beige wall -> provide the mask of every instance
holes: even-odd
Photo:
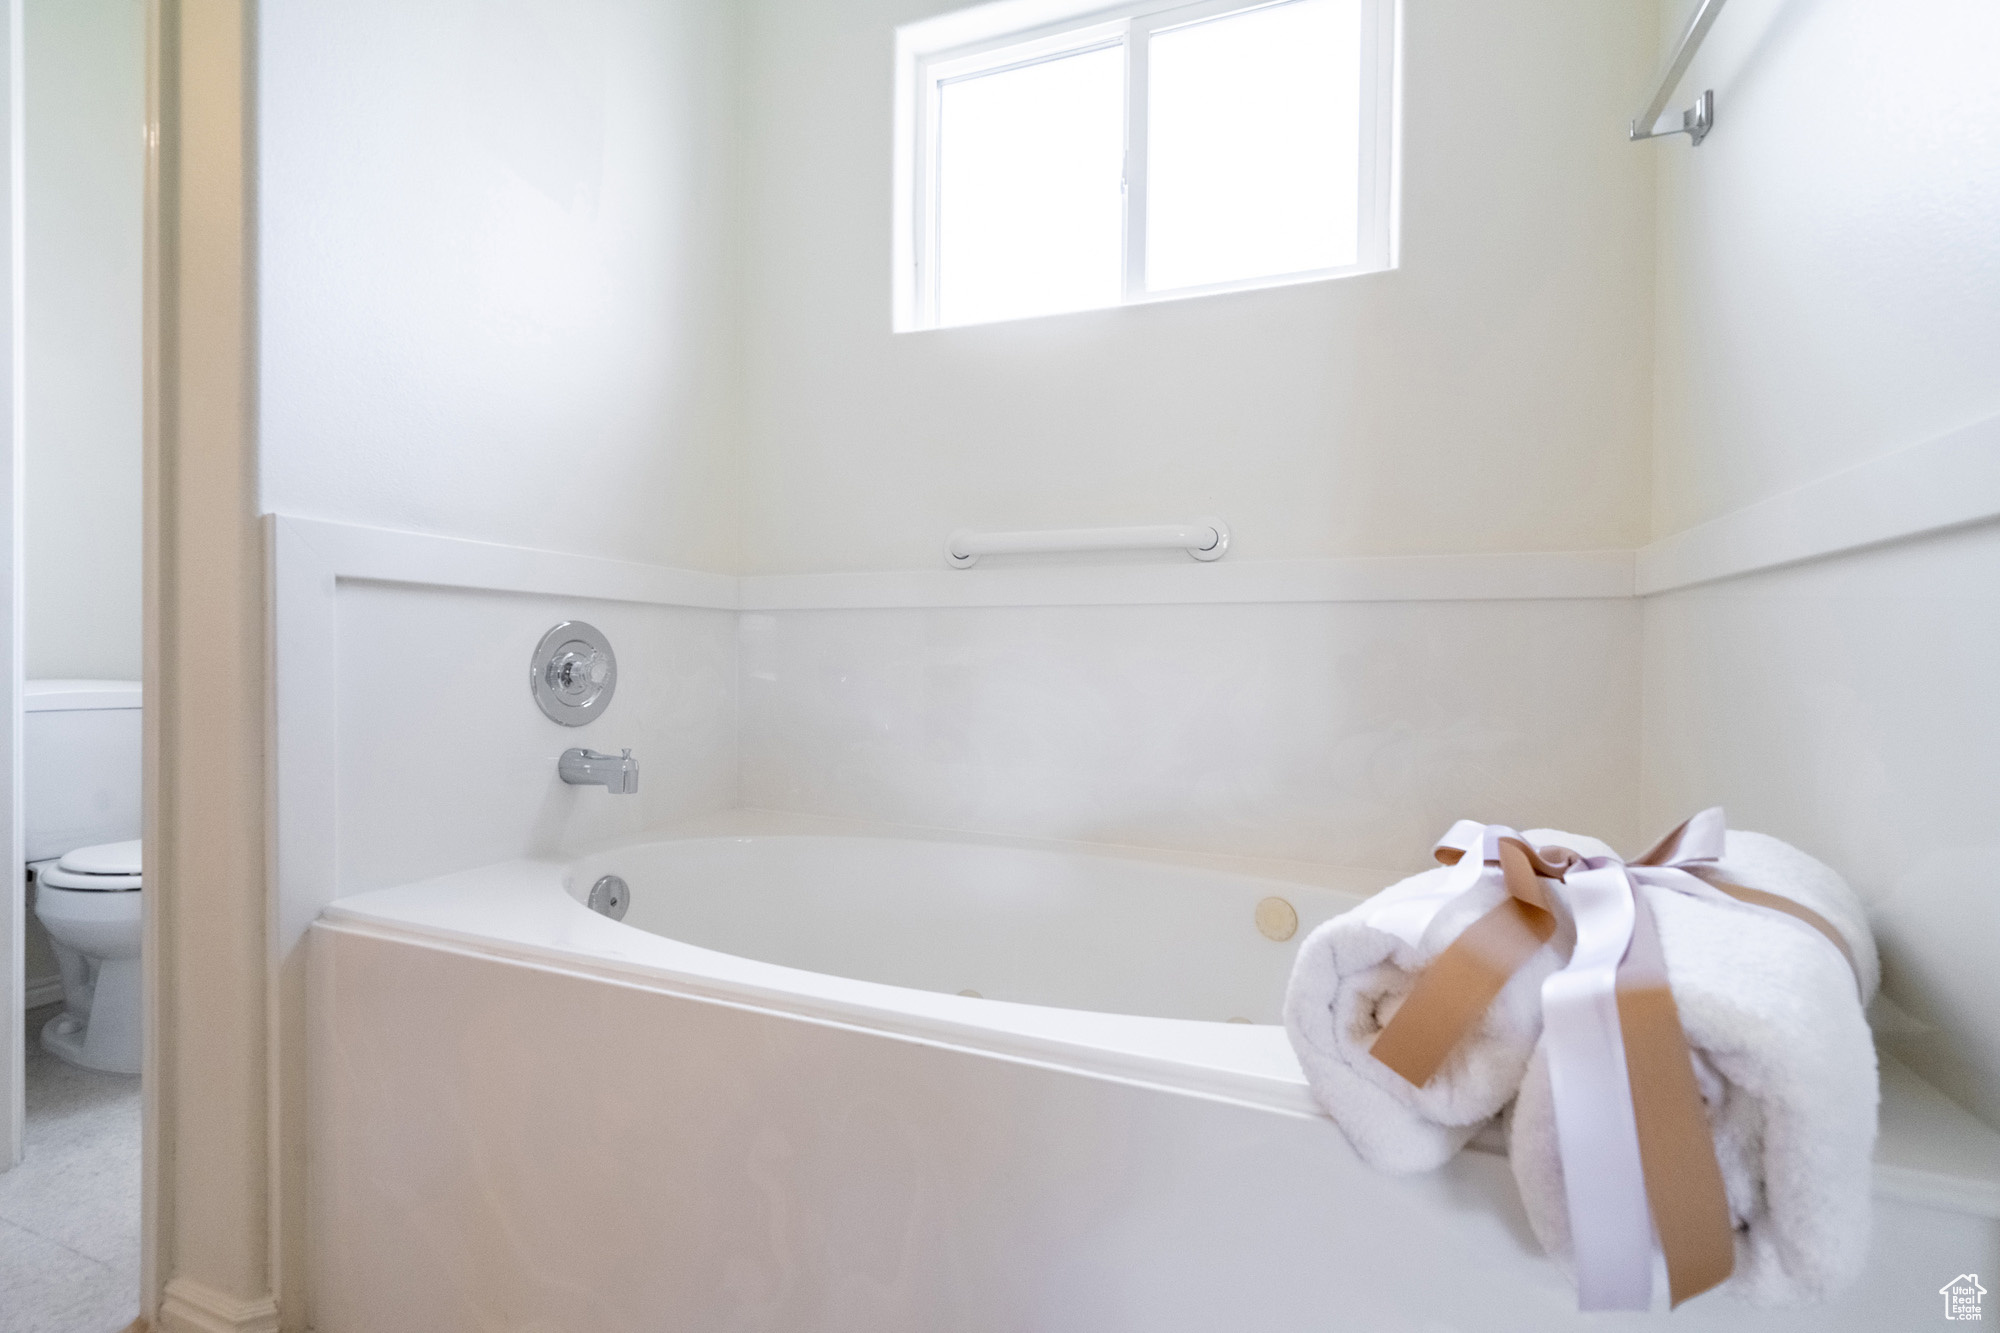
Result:
[[[142,0],[27,0],[25,5],[26,401],[24,544],[27,676],[139,679],[141,665],[141,284],[145,18]]]
[[[450,0],[413,6],[401,0],[300,0],[261,8],[258,33],[260,502],[270,512],[698,568],[731,570],[736,552],[731,242],[733,7],[724,0]]]
[[[1656,531],[1667,533],[2000,413],[2000,26],[2000,9],[1986,0],[1915,0],[1911,3],[1737,1],[1721,17],[1687,87],[1716,89],[1719,127],[1699,150],[1661,152],[1658,425],[1653,513]],[[1992,524],[1651,599],[1645,608],[1645,812],[1658,828],[1705,804],[1726,803],[1734,823],[1783,835],[1839,866],[1871,905],[1883,949],[1888,1001],[1878,1033],[1921,1072],[1994,1123],[2000,1123],[2000,975],[1991,961],[2000,932],[2000,718],[1990,666],[2000,652],[2000,532]]]
[[[1232,558],[1632,547],[1643,537],[1651,374],[1652,160],[1623,140],[1624,118],[1655,57],[1653,6],[1592,0],[1408,0],[1406,18],[1401,269],[1316,284],[977,327],[890,334],[891,36],[896,25],[955,7],[955,0],[755,0],[747,8],[746,130],[745,567],[752,572],[935,567],[950,530],[1157,521],[1216,513],[1234,527]]]
[[[1715,26],[1684,87],[1717,89],[1719,127],[1698,152],[1660,152],[1659,362],[1652,518],[1654,535],[1665,535],[1903,446],[1915,444],[2000,411],[2000,79],[2000,8],[1984,0],[1821,0],[1735,0]]]

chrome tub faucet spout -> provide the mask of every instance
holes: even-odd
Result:
[[[635,794],[638,789],[639,769],[630,749],[625,749],[621,756],[612,756],[581,748],[572,748],[563,752],[558,762],[558,772],[563,782],[573,785],[603,785],[611,794]]]

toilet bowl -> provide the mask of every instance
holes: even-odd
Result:
[[[78,848],[58,859],[36,863],[36,915],[49,934],[61,972],[65,1010],[44,1026],[40,1039],[45,1050],[70,1063],[89,1069],[128,1074],[140,1073],[142,1042],[140,963],[143,924],[141,886],[141,842],[133,841]]]

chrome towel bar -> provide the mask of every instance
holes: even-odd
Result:
[[[1195,559],[1205,561],[1221,559],[1229,545],[1229,528],[1219,519],[1205,518],[1189,523],[1147,526],[977,533],[963,530],[953,533],[947,540],[946,553],[949,563],[958,568],[972,567],[980,556],[1114,550],[1183,549]]]
[[[1661,70],[1656,89],[1648,103],[1633,117],[1628,138],[1634,141],[1686,132],[1697,147],[1712,129],[1714,122],[1714,93],[1707,89],[1677,119],[1661,114],[1723,7],[1725,0],[1699,0],[1686,26]]]

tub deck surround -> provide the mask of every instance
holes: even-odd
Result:
[[[1629,552],[811,576],[785,597],[802,612],[866,606],[921,614],[971,591],[960,607],[1154,606],[1161,622],[1147,631],[1164,646],[1197,640],[1200,659],[1166,667],[1151,687],[1102,719],[1124,730],[1101,738],[1101,758],[1138,747],[1153,754],[1151,769],[1122,764],[1084,775],[1090,783],[1151,771],[1153,784],[1110,809],[1083,810],[1065,793],[988,792],[1007,808],[986,809],[984,818],[945,818],[970,803],[994,808],[965,780],[977,757],[953,757],[935,744],[918,756],[906,726],[927,727],[936,741],[979,740],[965,719],[955,725],[950,710],[983,700],[990,707],[970,723],[1019,736],[1006,713],[1023,682],[967,675],[968,639],[930,674],[944,689],[936,717],[906,712],[889,738],[911,754],[952,772],[863,774],[858,785],[878,797],[929,789],[949,809],[832,809],[741,787],[741,803],[1032,835],[1152,842],[1163,827],[1188,828],[1178,811],[1158,808],[1165,783],[1225,789],[1232,803],[1207,817],[1202,836],[1158,839],[1186,849],[1260,850],[1315,860],[1376,859],[1352,844],[1352,834],[1381,835],[1377,808],[1399,799],[1419,765],[1433,765],[1448,776],[1435,797],[1458,804],[1499,789],[1494,763],[1510,742],[1504,703],[1522,690],[1531,695],[1524,724],[1579,738],[1574,781],[1549,768],[1518,799],[1571,810],[1575,822],[1616,832],[1636,815],[1608,765],[1625,734],[1635,743],[1637,618],[1621,595],[1630,590]],[[481,857],[462,828],[444,839],[453,852],[396,875],[376,849],[386,838],[411,841],[368,825],[374,783],[342,795],[342,764],[400,769],[406,739],[391,735],[392,723],[453,749],[437,719],[465,712],[466,691],[503,668],[507,694],[492,705],[510,708],[515,666],[488,660],[505,646],[463,634],[417,634],[425,669],[400,696],[443,690],[435,709],[386,708],[355,681],[377,680],[383,618],[349,623],[362,605],[430,598],[439,615],[465,618],[474,598],[562,599],[740,613],[739,640],[772,603],[760,581],[276,515],[269,515],[275,673],[274,793],[278,882],[274,947],[287,954],[322,905],[347,892],[507,855],[517,840],[496,832],[476,787],[508,783],[509,811],[536,792],[523,785],[532,774],[510,754],[506,763],[482,765],[478,782],[424,793],[422,803],[470,807],[463,820],[497,841]],[[1580,661],[1562,682],[1545,681],[1546,671],[1518,667],[1497,678],[1490,669],[1444,665],[1422,677],[1375,671],[1354,688],[1329,692],[1324,683],[1372,631],[1391,654],[1430,655],[1430,645],[1484,634],[1496,622],[1524,644],[1561,633],[1591,643],[1607,668],[1593,686],[1590,665]],[[1257,623],[1261,644],[1291,645],[1282,663],[1232,649],[1189,617],[1256,614],[1262,602],[1284,625]],[[1182,731],[1210,748],[1190,778],[1186,757],[1158,753],[1169,740],[1134,707],[1168,707]],[[812,678],[845,668],[802,660],[779,682],[773,703],[791,708]],[[1070,643],[1074,661],[1040,662],[1038,678],[1078,679],[1099,640]],[[592,730],[626,727],[656,684],[628,681],[628,698]],[[1330,796],[1359,793],[1371,814],[1335,828],[1323,818]],[[801,744],[845,744],[852,711],[833,711]],[[1292,736],[1282,765],[1256,764],[1252,747],[1277,727]],[[1251,689],[1283,696],[1245,733],[1241,711]],[[749,728],[745,759],[768,756],[771,728]],[[1317,831],[1278,839],[1264,835],[1272,820]],[[1042,648],[1061,649],[1069,621],[1053,623]],[[639,799],[653,801],[659,774],[694,771],[686,764],[653,773]],[[1317,731],[1301,727],[1295,694],[1302,689]],[[1520,615],[1485,603],[1525,599]],[[1286,630],[1297,616],[1312,621],[1310,635]],[[1421,810],[1416,842],[1435,831]],[[642,763],[665,758],[634,747]]]
[[[1062,1009],[846,979],[681,942],[591,913],[578,899],[608,866],[631,879],[634,920],[648,895],[688,890],[646,881],[668,852],[794,839],[818,861],[877,862],[881,829],[833,831],[827,822],[736,811],[678,836],[631,842],[568,862],[511,862],[341,899],[311,929],[315,1326],[325,1333],[444,1333],[488,1327],[497,1316],[560,1330],[655,1327],[666,1310],[687,1326],[897,1330],[1213,1330],[1352,1326],[1411,1333],[1445,1328],[1520,1333],[1598,1328],[1529,1236],[1505,1163],[1493,1152],[1465,1152],[1434,1174],[1394,1178],[1366,1168],[1313,1106],[1281,1028]],[[1870,1266],[1853,1292],[1827,1308],[1761,1311],[1724,1298],[1696,1300],[1674,1316],[1686,1328],[1870,1332],[1929,1319],[1936,1282],[2000,1255],[2000,1140],[1893,1065],[1885,1076],[1883,1161]],[[1302,917],[1352,900],[1335,885],[1370,872],[1323,871],[1315,885],[1188,864],[1188,859],[926,834],[903,839],[924,854],[1066,857],[1079,870],[1201,876],[1233,914],[1266,889],[1306,902]],[[925,940],[913,927],[899,943],[921,962]]]
[[[1268,1284],[1299,1303],[1287,1309],[1323,1312],[1328,1288],[1297,1277],[1322,1262],[1331,1245],[1355,1245],[1377,1272],[1466,1294],[1457,1277],[1434,1278],[1435,1263],[1406,1271],[1367,1248],[1380,1240],[1372,1228],[1341,1230],[1348,1224],[1318,1202],[1284,1194],[1284,1181],[1306,1180],[1408,1223],[1404,1235],[1448,1234],[1454,1238],[1436,1256],[1455,1274],[1482,1273],[1483,1289],[1459,1305],[1467,1327],[1489,1327],[1477,1314],[1510,1291],[1519,1296],[1523,1329],[1568,1327],[1567,1284],[1545,1270],[1513,1209],[1506,1170],[1490,1153],[1465,1154],[1445,1175],[1429,1182],[1382,1181],[1348,1162],[1338,1131],[1312,1112],[1300,1077],[1277,1028],[1038,1008],[868,984],[786,969],[651,936],[644,950],[665,950],[670,959],[607,956],[581,946],[557,948],[534,926],[534,911],[545,912],[552,883],[561,893],[561,864],[509,862],[511,868],[425,878],[447,868],[519,856],[520,819],[496,819],[523,781],[554,782],[554,749],[534,768],[480,764],[471,787],[449,797],[474,816],[471,824],[437,815],[438,793],[400,803],[423,811],[435,835],[397,851],[394,839],[368,823],[367,802],[385,803],[381,795],[343,787],[341,763],[365,761],[362,751],[343,751],[365,728],[372,745],[393,732],[353,711],[366,701],[345,685],[376,646],[354,631],[353,608],[394,599],[382,594],[437,596],[441,608],[469,594],[491,605],[508,596],[707,609],[706,615],[735,617],[735,671],[745,693],[764,689],[741,626],[775,614],[783,623],[830,624],[837,619],[907,613],[911,618],[1012,616],[1052,626],[1047,641],[1060,647],[1066,619],[1094,614],[1060,608],[1152,608],[1174,611],[1145,642],[1130,644],[1133,654],[1186,647],[1184,617],[1243,617],[1255,609],[1230,603],[1322,603],[1304,614],[1328,621],[1327,643],[1357,653],[1352,627],[1384,614],[1422,631],[1412,639],[1461,651],[1469,629],[1500,620],[1530,629],[1544,621],[1606,626],[1616,633],[1586,637],[1615,648],[1598,670],[1628,681],[1623,696],[1590,694],[1581,704],[1567,682],[1551,688],[1519,673],[1473,682],[1442,674],[1434,683],[1412,682],[1406,670],[1374,694],[1356,694],[1351,674],[1292,672],[1351,717],[1331,734],[1348,737],[1352,747],[1336,756],[1357,781],[1332,794],[1365,803],[1334,828],[1324,784],[1302,786],[1293,805],[1277,805],[1211,763],[1193,774],[1206,785],[1172,788],[1154,771],[1129,768],[1149,752],[1096,747],[1111,758],[1098,778],[1124,784],[1126,773],[1152,774],[1153,784],[1126,803],[1138,818],[1110,820],[1101,809],[1080,809],[1069,788],[1032,792],[1036,811],[1063,811],[1060,821],[997,819],[994,803],[934,810],[941,779],[978,776],[990,786],[989,796],[1019,797],[1026,769],[994,766],[991,748],[974,756],[985,770],[938,747],[957,734],[932,725],[950,714],[911,717],[898,743],[922,742],[912,753],[932,765],[915,782],[857,784],[854,762],[884,756],[881,740],[895,734],[878,725],[855,727],[850,739],[874,749],[805,746],[803,760],[844,765],[845,789],[867,795],[854,809],[828,807],[827,813],[869,815],[931,825],[997,828],[1135,843],[1166,834],[1179,843],[1217,850],[1263,849],[1302,858],[1355,858],[1385,864],[1459,814],[1505,817],[1499,802],[1526,802],[1522,817],[1562,819],[1583,802],[1583,817],[1569,821],[1629,846],[1646,830],[1637,818],[1639,777],[1607,764],[1551,792],[1521,791],[1519,766],[1478,755],[1520,753],[1495,718],[1532,731],[1550,721],[1523,717],[1522,689],[1534,700],[1555,699],[1557,733],[1631,757],[1639,747],[1620,738],[1639,725],[1639,608],[1671,600],[1634,598],[1632,553],[1148,565],[1107,561],[1102,566],[736,578],[272,515],[276,902],[273,907],[273,1159],[281,1175],[275,1206],[287,1236],[303,1235],[304,1161],[334,1152],[357,1163],[357,1177],[343,1184],[329,1245],[338,1246],[407,1197],[366,1176],[399,1131],[389,1126],[404,1098],[461,1102],[457,1088],[483,1087],[475,1049],[495,1051],[521,1078],[543,1078],[550,1072],[533,1050],[514,1050],[516,1043],[544,1031],[549,1043],[572,1039],[535,1015],[510,1032],[491,1015],[451,1014],[446,1025],[391,1032],[395,1004],[412,1011],[450,1003],[456,993],[471,1004],[517,996],[545,981],[563,1000],[557,1007],[582,1025],[606,1014],[611,1037],[584,1040],[558,1062],[577,1083],[561,1114],[587,1120],[606,1099],[650,1098],[729,1137],[738,1122],[766,1122],[766,1144],[807,1143],[802,1095],[821,1096],[866,1119],[859,1102],[840,1102],[870,1071],[894,1068],[930,1090],[922,1095],[972,1118],[992,1089],[1033,1089],[1013,1106],[1034,1125],[1100,1114],[1123,1127],[1086,1134],[1054,1156],[1074,1162],[1076,1153],[1136,1162],[1132,1125],[1143,1122],[1161,1128],[1153,1139],[1155,1164],[1171,1158],[1201,1163],[1191,1175],[1166,1171],[1191,1197],[1206,1197],[1201,1217],[1191,1219],[1164,1200],[1159,1219],[1180,1219],[1190,1250],[1179,1240],[1124,1230],[1116,1242],[1139,1274],[1165,1292],[1182,1292],[1186,1312],[1202,1311],[1200,1295],[1177,1284],[1160,1262],[1190,1269],[1227,1250],[1244,1282]],[[1947,1254],[1968,1254],[1965,1271],[1977,1271],[1979,1257],[2000,1267],[2000,1237],[1989,1220],[2000,1213],[2000,1155],[1992,1133],[1891,1062],[1884,1061],[1884,1135],[1878,1157],[1878,1268],[1886,1262],[1902,1286],[1935,1293],[1912,1276]],[[474,1248],[510,1244],[490,1231],[476,1187],[443,1202],[508,1151],[490,1136],[482,1142],[487,1166],[461,1172],[434,1197],[428,1232],[387,1230],[369,1262],[328,1269],[332,1300],[347,1300],[394,1256],[385,1247],[424,1255],[438,1228],[466,1226]],[[1118,855],[1197,866],[1359,894],[1375,891],[1415,865],[1351,872],[1122,848]],[[366,968],[388,968],[379,992],[317,991],[325,1020],[308,1038],[304,947],[309,927],[334,900],[377,886],[397,886],[369,899],[350,895],[313,932],[312,952],[345,960],[349,980]],[[1239,736],[1242,718],[1229,710],[1225,691],[1198,696],[1222,707],[1203,726],[1187,726],[1189,697],[1183,689],[1138,694],[1104,706],[1131,709],[1170,707],[1181,734]],[[830,824],[745,814],[646,825],[682,834],[828,834]],[[1879,1291],[1851,1308],[1870,1311],[1842,1322],[1758,1323],[1757,1327],[1874,1329],[1904,1325],[1931,1315],[1928,1308],[1876,1301]],[[490,896],[474,886],[483,880],[514,875],[516,890],[541,904],[521,920],[511,936],[479,918]],[[350,1072],[373,1087],[343,1087],[323,1129],[310,1126],[305,1062],[340,1087],[349,1074],[329,1075],[327,1061],[360,1054]],[[651,1072],[598,1070],[589,1054],[616,1051],[620,1045],[715,1085],[704,1090],[667,1084]],[[912,687],[947,703],[1007,694],[965,695],[966,679],[898,665],[888,684],[911,698]],[[1413,771],[1484,785],[1429,795],[1451,808],[1435,823],[1436,810],[1414,809],[1400,783]],[[646,1167],[659,1186],[688,1192],[689,1207],[730,1207],[728,1194],[676,1175],[670,1163]],[[1217,1206],[1236,1208],[1239,1217],[1257,1216],[1262,1257],[1247,1256],[1243,1237],[1203,1229]],[[882,688],[829,657],[815,663],[799,660],[789,679]],[[814,1141],[801,1159],[810,1170],[837,1176],[838,1137]],[[710,1064],[707,1043],[765,1043],[769,1050],[732,1074],[739,1062],[717,1056]],[[1317,820],[1318,840],[1274,838],[1261,819]],[[373,1308],[379,1319],[321,1321],[322,1333],[344,1328],[377,1330],[398,1326],[392,1305]],[[1212,827],[1191,829],[1182,807],[1160,805],[1161,793],[1199,796]],[[818,809],[785,791],[759,791],[739,782],[736,801]],[[1727,553],[1700,568],[1740,572],[1746,561],[1784,558],[1794,551]],[[945,1242],[913,1242],[912,1252],[948,1269],[953,1262],[978,1266],[980,1258],[937,1250]],[[533,709],[514,676],[524,671],[531,633],[509,661],[506,697]],[[621,1201],[615,1193],[563,1201],[638,1209],[629,1216],[642,1232],[648,1202]],[[786,1060],[804,1059],[816,1072],[801,1093],[785,1088]],[[565,831],[558,806],[544,807],[532,836],[552,839]],[[591,916],[572,901],[590,931],[611,931],[614,950],[640,948],[614,933],[625,929]],[[439,883],[456,882],[465,913],[444,910],[432,899]],[[1285,735],[1293,749],[1327,752],[1322,737],[1295,726]],[[1155,1327],[1217,1327],[1166,1307]],[[420,852],[435,859],[395,874],[386,853]],[[1396,1328],[1408,1295],[1382,1306],[1374,1327]],[[1006,1118],[978,1126],[980,1136],[1030,1133]],[[1341,1289],[1356,1311],[1373,1310],[1379,1292]],[[1017,1165],[989,1141],[984,1160],[1002,1176]],[[1236,1185],[1223,1182],[1224,1160],[1252,1164]],[[997,692],[1009,679],[997,660],[991,677],[973,683]],[[1682,1324],[1730,1328],[1690,1307]],[[486,672],[484,648],[453,671]],[[1102,722],[1088,710],[1057,722],[1095,727]],[[938,1327],[885,1316],[871,1327]],[[422,1165],[425,1142],[407,1144],[412,1171]],[[489,1123],[490,1132],[518,1138],[529,1130]],[[571,1219],[578,1234],[589,1234],[589,1208]],[[451,688],[453,709],[464,692],[450,675],[440,688]],[[931,1225],[958,1227],[958,1217],[925,1216]],[[1407,602],[1410,606],[1347,607],[1334,603]],[[984,1091],[972,1101],[952,1100],[975,1083]],[[1485,1199],[1477,1219],[1453,1215]],[[777,1186],[737,1180],[731,1189],[767,1189]],[[422,1327],[480,1326],[447,1318]],[[976,835],[949,835],[963,843],[991,845]],[[1047,845],[999,837],[996,843],[1021,847]],[[1124,1189],[1121,1179],[1101,1182],[1110,1195]],[[991,1309],[1012,1308],[1004,1294],[993,1297]],[[1099,1310],[1088,1298],[1071,1303],[1079,1311]],[[1095,1326],[1119,1328],[1121,1318],[1108,1315]],[[1825,549],[1826,529],[1815,529],[1815,549]],[[943,792],[979,797],[976,785]],[[1244,572],[1216,582],[1211,576],[1232,568]],[[1021,1322],[1055,1327],[1031,1312]],[[395,829],[416,830],[418,821],[403,818]],[[958,645],[971,652],[993,637]],[[805,1228],[826,1246],[825,1229]],[[1203,1110],[1161,1110],[1156,1102]],[[1218,733],[1209,723],[1226,722],[1232,731]],[[533,1267],[513,1253],[508,1264]]]

